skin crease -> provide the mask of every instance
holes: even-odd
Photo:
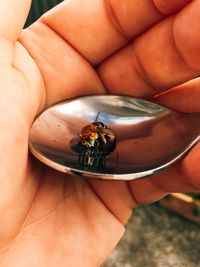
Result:
[[[1,146],[0,155],[1,160],[0,179],[0,267],[48,266],[91,267],[100,266],[113,249],[124,233],[124,226],[130,217],[133,209],[138,205],[151,203],[163,197],[169,192],[183,192],[200,190],[199,164],[200,146],[196,145],[182,162],[162,173],[148,179],[126,182],[118,182],[89,180],[62,174],[43,166],[28,153],[28,137],[31,124],[38,113],[56,102],[82,95],[109,93],[127,94],[140,97],[154,97],[155,101],[171,108],[186,112],[200,112],[200,106],[196,98],[200,95],[199,79],[193,79],[200,74],[199,49],[199,16],[200,6],[199,1],[162,1],[140,0],[141,4],[137,7],[137,1],[102,1],[68,0],[46,14],[37,22],[27,29],[22,31],[31,2],[26,0],[20,2],[20,8],[15,0],[1,0],[0,33],[0,69],[1,91],[0,106],[1,110],[0,121],[1,128],[0,141]],[[193,32],[189,31],[192,24]],[[141,26],[143,19],[145,23]],[[163,93],[155,97],[158,93]]]

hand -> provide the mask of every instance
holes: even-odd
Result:
[[[164,172],[149,179],[127,182],[111,182],[88,180],[59,173],[41,164],[28,154],[28,137],[31,124],[38,113],[56,102],[82,95],[107,93],[116,94],[127,94],[139,97],[150,98],[165,91],[166,92],[156,97],[156,101],[181,111],[193,112],[200,111],[200,84],[199,79],[191,80],[200,74],[199,25],[200,1],[178,0],[173,1],[151,0],[131,1],[97,0],[88,1],[80,0],[66,1],[48,13],[26,30],[21,31],[28,12],[30,1],[20,1],[20,7],[10,0],[2,0],[0,10],[0,70],[1,92],[0,106],[1,110],[0,121],[1,128],[0,141],[1,148],[0,153],[1,162],[0,177],[0,261],[2,267],[68,266],[73,267],[99,266],[110,253],[124,232],[124,226],[136,205],[151,203],[163,197],[169,192],[200,191],[199,149],[200,145],[196,146],[182,162]]]

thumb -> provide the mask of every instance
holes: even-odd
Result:
[[[31,0],[0,0],[0,39],[5,39],[11,41],[12,43],[16,42],[17,39],[23,27],[27,17],[30,8],[31,2]]]

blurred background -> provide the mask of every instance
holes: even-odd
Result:
[[[130,219],[129,223],[126,227],[126,233],[116,248],[102,267],[200,267],[200,193],[192,193],[188,194],[174,194],[170,195],[158,203],[152,205],[141,207],[134,211],[134,216]],[[63,1],[61,0],[33,0],[30,12],[25,27],[29,25],[42,15],[43,13]]]

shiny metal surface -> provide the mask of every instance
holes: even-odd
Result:
[[[135,179],[151,175],[171,165],[184,156],[189,150],[195,144],[199,141],[200,125],[200,114],[190,114],[176,113],[156,104],[140,99],[124,96],[100,95],[94,96],[83,97],[57,104],[43,112],[36,120],[33,125],[30,134],[30,149],[33,155],[41,161],[51,167],[59,171],[68,173],[96,178],[118,180],[128,180]],[[79,140],[78,134],[84,126],[97,120],[97,116],[99,121],[105,124],[112,129],[116,133],[117,143],[115,150],[106,159],[106,166],[87,169],[79,163],[79,154],[73,150],[71,146],[72,140]]]

